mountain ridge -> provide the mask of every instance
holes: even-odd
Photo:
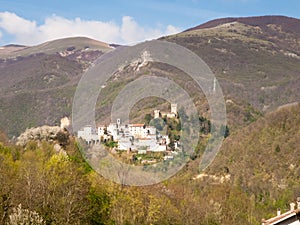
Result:
[[[288,27],[300,27],[300,20],[281,16],[263,16],[261,17],[233,18],[218,19],[208,22],[203,25],[197,26],[175,35],[162,38],[164,40],[174,42],[187,48],[194,52],[204,60],[216,75],[227,98],[237,97],[248,102],[260,111],[271,111],[282,105],[299,100],[300,96],[298,96],[300,83],[299,70],[300,48],[298,43],[300,42],[300,32],[287,33],[283,31]],[[251,21],[255,26],[244,24],[243,21]],[[266,26],[256,27],[257,24],[269,24]],[[287,25],[288,21],[292,21],[293,25]],[[284,22],[276,22],[283,20]]]
[[[298,43],[300,36],[284,32],[274,25],[267,27],[267,32],[260,28],[236,22],[232,25],[220,26],[215,29],[194,29],[159,39],[174,42],[191,50],[203,59],[215,74],[222,88],[226,102],[230,126],[244,126],[255,120],[265,112],[274,110],[279,106],[298,101],[300,97],[300,79],[299,75],[300,67],[299,61],[300,57],[300,49]],[[1,71],[0,86],[0,112],[0,124],[10,136],[15,135],[23,131],[26,127],[42,125],[46,123],[50,125],[56,124],[58,119],[71,114],[72,100],[77,83],[86,69],[102,54],[113,49],[109,44],[82,37],[56,40],[33,47],[30,47],[13,54],[9,57],[3,56],[0,49],[0,67]],[[118,95],[118,85],[125,85],[129,80],[125,73],[111,83],[111,87],[107,87],[108,99],[104,99],[105,105],[98,104],[97,112],[104,116],[108,113],[112,99],[108,98]],[[300,20],[291,18],[273,16],[275,17],[255,17],[241,19],[251,21],[256,24],[267,24],[266,19],[276,21],[281,19],[294,22],[296,27],[300,26]],[[179,72],[167,66],[159,66],[158,70],[151,71],[163,75],[165,70],[170,70],[170,74]],[[32,106],[36,112],[36,118],[26,118],[26,111],[31,112]],[[18,105],[26,98],[29,106],[24,105],[21,113]],[[208,105],[198,105],[204,112]],[[140,119],[144,111],[139,109]],[[50,106],[55,106],[57,110],[52,110]],[[188,81],[183,77],[182,84]],[[14,125],[8,122],[14,120]],[[207,22],[213,24],[217,22]],[[132,72],[130,68],[127,72]]]
[[[300,34],[300,19],[295,18],[286,16],[278,15],[266,15],[264,16],[240,17],[232,17],[215,19],[204,23],[194,27],[188,29],[182,32],[185,32],[200,29],[211,28],[224,24],[228,23],[237,22],[243,23],[247,25],[254,26],[265,27],[270,24],[274,24],[283,25],[286,32],[295,32],[299,34]]]
[[[0,47],[0,58],[8,58],[22,56],[27,56],[35,54],[42,53],[53,54],[61,51],[76,50],[80,49],[88,51],[91,50],[100,50],[104,52],[109,51],[113,49],[110,45],[104,42],[86,37],[77,36],[79,37],[74,37],[62,38],[45,42],[44,43],[32,46],[27,46],[15,44],[11,44]],[[11,48],[11,51],[5,51],[3,50]]]

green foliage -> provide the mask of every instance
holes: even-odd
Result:
[[[149,125],[152,126],[154,126],[158,131],[162,131],[164,128],[165,124],[164,120],[161,119],[161,118],[157,118],[152,120],[151,121]]]
[[[259,119],[247,127],[234,134],[229,136],[224,142],[221,150],[218,156],[210,167],[210,172],[214,174],[225,174],[223,169],[226,165],[230,174],[234,174],[235,178],[233,182],[247,193],[253,194],[254,204],[252,212],[257,222],[262,218],[266,218],[273,217],[276,212],[276,208],[281,208],[283,212],[288,210],[288,203],[293,202],[299,193],[299,159],[297,151],[300,138],[299,128],[300,122],[300,106],[294,106],[281,109],[267,115],[263,118]]]
[[[66,147],[69,143],[70,142],[69,135],[69,134],[66,130],[65,132],[61,131],[57,133],[56,138],[59,144],[64,148],[66,148]]]
[[[202,116],[199,117],[200,132],[206,135],[210,133],[211,131],[211,121],[206,118]]]
[[[226,124],[226,126],[222,125],[221,128],[221,133],[223,134],[224,138],[227,138],[228,137],[230,133],[229,128]]]
[[[104,225],[113,224],[113,223],[109,216],[110,212],[110,206],[111,208],[110,202],[110,198],[107,193],[103,190],[98,190],[101,188],[97,187],[95,188],[91,187],[88,197],[90,205],[88,220],[90,225]]]
[[[197,178],[199,161],[209,138],[209,134],[201,137],[192,160],[175,176],[162,183],[145,187],[130,187],[118,185],[104,179],[91,169],[80,154],[80,147],[71,137],[65,148],[67,155],[54,152],[53,145],[46,142],[30,142],[23,148],[0,144],[0,224],[6,224],[20,203],[27,214],[32,212],[48,224],[99,224],[103,225],[144,224],[148,225],[153,224],[180,224],[195,225],[220,224],[224,225],[241,224],[261,225],[261,219],[274,216],[277,208],[281,208],[283,212],[288,209],[288,203],[300,194],[299,177],[299,160],[297,152],[297,147],[299,143],[300,105],[275,112],[253,123],[248,127],[230,135],[224,142],[223,146],[217,157],[202,178]],[[173,133],[171,137],[176,138],[178,122],[176,119],[166,120],[167,125]],[[200,122],[209,122],[204,118],[200,118]],[[227,180],[223,178],[229,175],[231,179]],[[161,156],[153,154],[152,158]],[[167,163],[177,163],[175,160]]]
[[[148,113],[147,115],[146,113],[144,120],[146,125],[150,125],[149,124],[152,119],[152,117],[150,113]]]
[[[86,173],[88,173],[92,171],[92,168],[84,158],[83,155],[84,157],[83,149],[82,145],[77,142],[74,142],[74,140],[71,140],[69,143],[69,144],[66,149],[66,151],[68,154],[69,160],[74,162],[79,165],[80,165],[81,169],[82,167],[84,171]]]
[[[275,152],[279,153],[280,151],[281,150],[279,145],[277,145],[275,149]]]
[[[118,146],[118,142],[116,142],[111,140],[104,143],[104,144],[106,147],[113,148]]]

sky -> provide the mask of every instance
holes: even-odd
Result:
[[[213,19],[227,17],[240,17],[268,15],[281,15],[298,18],[300,19],[300,0],[294,0],[182,0],[108,0],[104,1],[100,0],[50,0],[46,1],[36,0],[0,0],[0,46],[11,44],[36,45],[48,41],[60,38],[76,36],[83,36],[92,38],[109,43],[124,44],[132,45],[144,41],[180,32],[189,28],[196,26]]]

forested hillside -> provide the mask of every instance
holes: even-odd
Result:
[[[0,145],[0,206],[0,212],[1,224],[6,224],[14,218],[26,215],[42,222],[36,224],[172,224],[220,224],[224,225],[239,224],[260,224],[262,218],[267,218],[274,215],[276,208],[288,209],[288,203],[300,195],[299,159],[300,121],[300,105],[284,108],[269,114],[249,126],[226,138],[224,145],[214,162],[205,173],[199,174],[198,168],[200,156],[189,161],[185,168],[172,178],[156,185],[141,187],[135,187],[121,186],[104,179],[90,168],[88,164],[83,160],[75,140],[62,132],[52,143],[41,141],[30,141],[24,146],[16,146],[6,143]],[[66,150],[57,152],[55,145],[59,144]],[[1,135],[2,144],[6,136]]]

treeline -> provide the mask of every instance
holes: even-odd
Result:
[[[76,142],[71,138],[67,141],[65,136],[59,137],[56,141],[62,145],[65,151],[55,152],[54,143],[30,141],[26,146],[22,147],[12,145],[6,140],[4,135],[0,135],[0,202],[0,224],[86,224],[133,225],[142,224],[149,225],[178,224],[195,225],[230,225],[234,224],[257,225],[261,224],[261,219],[276,216],[276,208],[280,208],[283,212],[289,209],[289,203],[295,199],[300,194],[298,146],[299,142],[300,106],[288,110],[284,110],[257,121],[252,125],[236,134],[229,136],[215,161],[209,168],[206,175],[198,178],[198,166],[201,159],[201,153],[187,164],[177,175],[159,184],[142,187],[134,187],[122,186],[108,181],[92,170],[90,166],[83,160]],[[229,181],[223,178],[230,176]]]
[[[106,180],[93,171],[82,159],[75,142],[71,141],[66,148],[67,155],[63,153],[56,153],[53,149],[53,145],[46,142],[29,142],[24,148],[0,145],[0,224],[21,224],[27,220],[33,220],[35,223],[23,223],[27,224],[160,224],[260,224],[261,213],[257,209],[254,197],[241,189],[239,186],[235,186],[230,183],[211,184],[208,180],[191,180],[193,172],[188,166],[175,177],[162,183],[148,187],[124,187]],[[285,195],[284,200],[288,199]]]

